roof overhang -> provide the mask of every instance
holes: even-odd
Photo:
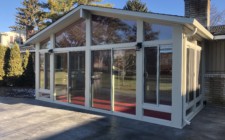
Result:
[[[224,40],[225,39],[225,35],[216,35],[215,37],[214,35],[214,40]]]
[[[152,21],[165,22],[183,25],[190,29],[191,30],[195,30],[193,29],[198,28],[198,30],[197,34],[198,34],[203,38],[212,40],[213,39],[213,35],[204,27],[196,20],[192,18],[188,18],[177,16],[168,15],[162,14],[149,13],[141,12],[130,11],[118,9],[109,8],[97,7],[91,6],[81,5],[71,11],[49,26],[37,33],[26,41],[26,45],[30,44],[34,44],[43,40],[50,36],[52,34],[56,33],[72,23],[76,20],[80,18],[84,18],[88,15],[87,13],[95,14],[100,15],[119,18],[134,19],[139,19],[146,20],[148,19]]]

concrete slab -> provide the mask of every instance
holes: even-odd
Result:
[[[225,108],[221,108],[210,106],[206,106],[193,120],[190,126],[186,126],[183,130],[153,124],[119,117],[102,114],[83,110],[64,106],[31,99],[18,98],[0,97],[0,140],[13,140],[11,139],[23,140],[35,139],[40,140],[79,140],[83,139],[104,140],[151,140],[149,139],[165,140],[225,140]]]

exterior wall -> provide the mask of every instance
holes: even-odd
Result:
[[[221,106],[225,107],[225,40],[213,40],[215,41],[207,42],[206,45],[205,50],[206,54],[205,57],[206,61],[205,66],[206,64],[206,73],[204,79],[205,77],[205,88],[206,98],[209,104],[212,104],[217,106]]]
[[[208,103],[213,105],[225,107],[225,75],[220,75],[222,74],[217,75],[209,74],[207,75],[206,73],[205,78],[205,90],[206,98],[208,102]]]
[[[20,45],[23,44],[23,43],[20,44],[19,42],[20,42],[20,37],[22,38],[22,42],[23,42],[27,41],[26,40],[25,36],[22,32],[21,34],[18,32],[3,32],[5,33],[0,33],[0,38],[1,36],[0,42],[1,40],[0,44],[4,46],[9,46],[9,47],[16,42],[17,42],[19,43]]]

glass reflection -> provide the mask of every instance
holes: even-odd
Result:
[[[136,42],[136,22],[134,21],[126,20],[122,20],[115,18],[111,18],[102,16],[92,15],[92,45],[112,44],[120,43],[135,42]]]
[[[40,49],[50,49],[51,47],[50,39],[49,38],[45,40],[40,43]]]
[[[40,78],[39,83],[40,81],[39,86],[40,89],[44,89],[44,54],[40,54],[40,61],[39,59],[40,63],[39,61],[40,65],[39,64],[40,67],[39,71],[40,73],[39,72],[40,77],[39,80]]]
[[[136,110],[136,51],[134,50],[114,50],[113,53],[113,73],[112,82],[114,90],[114,111],[132,114],[135,114]]]
[[[159,74],[160,72],[159,78],[160,76],[159,83],[159,103],[162,104],[167,105],[171,105],[172,103],[172,69],[172,49],[171,45],[161,45],[160,48],[160,69]]]
[[[73,52],[69,53],[69,63],[70,61],[69,70],[69,102],[75,104],[79,105],[83,105],[84,107],[85,101],[85,52]]]
[[[81,46],[85,46],[86,44],[86,28],[85,19],[81,19],[77,21],[64,29],[56,34],[56,48],[73,47]]]
[[[156,104],[157,102],[157,47],[149,47],[145,48],[145,57],[144,61],[145,71],[144,75],[145,79],[144,84],[144,102],[147,103],[151,103]]]
[[[55,90],[56,100],[62,102],[68,102],[67,93],[68,74],[67,69],[67,53],[62,53],[60,54],[55,54],[55,62],[54,60],[55,64]]]
[[[173,28],[172,27],[163,25],[157,24],[148,23],[144,22],[144,33],[145,41],[160,40],[167,40],[172,39]]]
[[[50,89],[50,55],[46,53],[44,54],[40,54],[40,63],[39,61],[40,65],[40,81],[39,85],[40,89]]]
[[[99,51],[92,51],[92,75],[91,79],[92,83],[92,107],[107,110],[111,110],[111,51],[109,50],[103,50]]]

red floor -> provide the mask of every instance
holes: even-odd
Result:
[[[115,102],[114,111],[117,112],[121,112],[131,114],[136,114],[136,104],[129,103]],[[171,114],[169,113],[162,112],[151,110],[143,110],[144,112],[144,116],[152,117],[157,118],[168,120],[171,120]],[[96,108],[106,110],[111,110],[111,105],[110,101],[108,101],[100,99],[94,99],[93,103],[93,107]],[[80,96],[78,97],[72,97],[71,102],[73,104],[80,105],[84,106],[85,104],[85,98]],[[56,99],[58,101],[64,102],[68,102],[67,97],[65,96],[57,96]]]

